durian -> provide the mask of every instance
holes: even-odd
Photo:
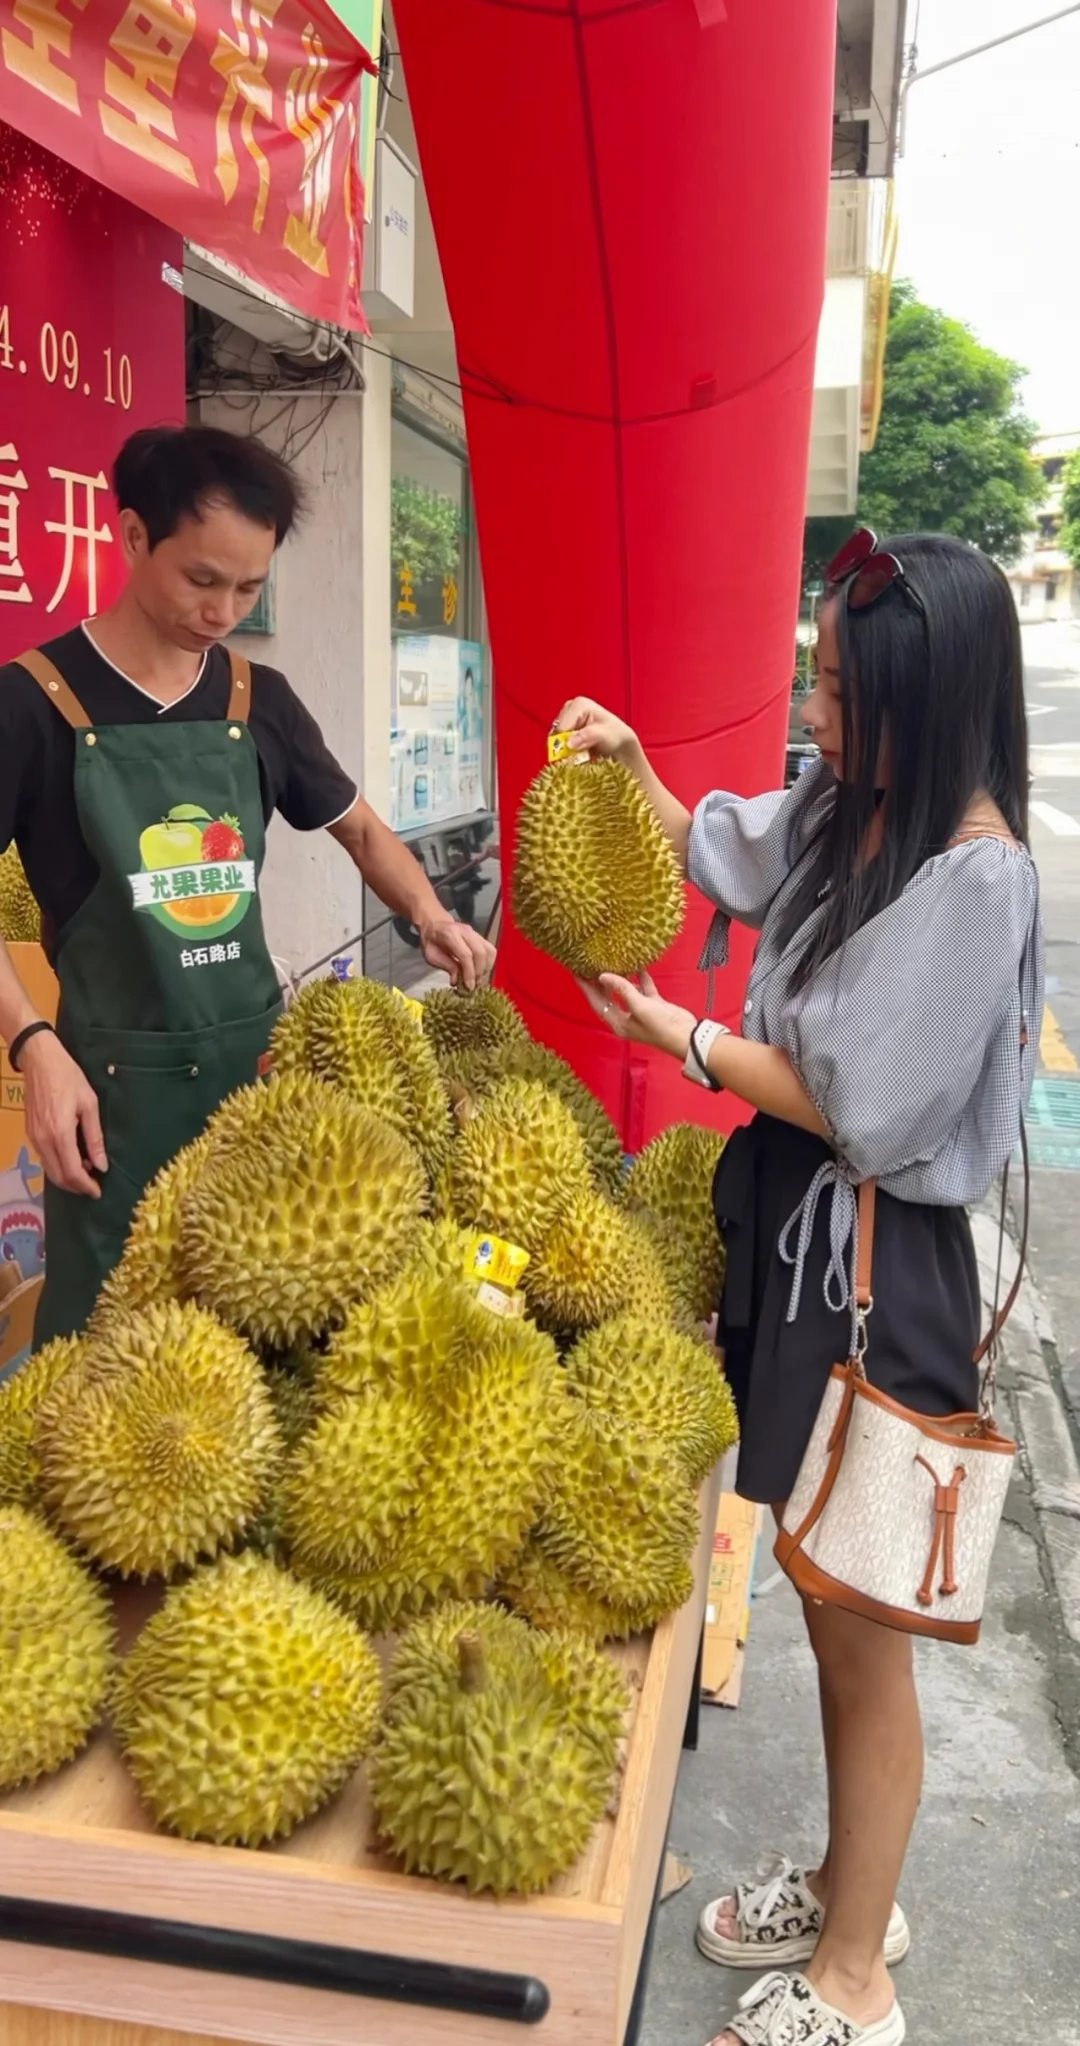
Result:
[[[434,1050],[397,994],[369,978],[343,982],[327,977],[305,987],[276,1026],[271,1046],[275,1070],[283,1074],[310,1073],[342,1088],[359,1106],[378,1116],[416,1147],[430,1175],[436,1174],[449,1148],[452,1130],[447,1091],[441,1079]]]
[[[285,1485],[285,1525],[293,1567],[345,1605],[363,1626],[381,1633],[446,1597],[476,1596],[515,1553],[550,1493],[559,1424],[568,1397],[553,1343],[526,1322],[500,1318],[483,1307],[464,1284],[415,1270],[363,1309],[354,1310],[317,1368],[317,1397],[325,1413],[294,1455]]]
[[[539,1535],[532,1535],[498,1580],[494,1591],[505,1605],[539,1629],[564,1629],[598,1643],[609,1640],[623,1640],[648,1631],[664,1617],[668,1607],[663,1599],[658,1607],[638,1602],[626,1606],[614,1605],[594,1597],[555,1563]]]
[[[270,1561],[248,1552],[219,1560],[170,1590],[160,1611],[150,1620],[118,1673],[112,1705],[112,1721],[143,1798],[159,1824],[185,1837],[250,1847],[287,1836],[341,1788],[370,1745],[378,1715],[382,1680],[377,1656],[350,1620],[310,1587],[299,1583]]]
[[[605,760],[569,766],[563,764],[547,767],[526,793],[519,815],[514,881],[514,910],[519,927],[538,948],[589,981],[606,972],[632,975],[653,964],[678,936],[684,916],[683,877],[671,842],[636,778],[621,763]]]
[[[636,1431],[646,1431],[668,1445],[677,1456],[690,1483],[699,1484],[737,1439],[738,1429],[731,1392],[722,1373],[717,1352],[699,1340],[678,1333],[641,1316],[625,1315],[582,1337],[564,1361],[570,1386],[587,1406]]]
[[[113,1664],[113,1625],[108,1601],[102,1589],[40,1520],[19,1506],[0,1505],[0,1793],[59,1769],[81,1749],[101,1715]]]
[[[41,944],[42,930],[40,909],[31,889],[16,847],[13,842],[0,857],[0,938],[9,943]]]
[[[490,1229],[532,1252],[539,1248],[574,1194],[587,1194],[592,1184],[588,1157],[579,1127],[567,1106],[538,1082],[511,1080],[503,1081],[463,1125],[450,1156],[449,1185],[454,1212],[460,1224]]]
[[[513,1054],[510,1069],[515,1076],[539,1081],[556,1093],[570,1110],[581,1131],[596,1181],[612,1197],[623,1186],[624,1148],[617,1129],[600,1101],[578,1077],[569,1064],[546,1046],[532,1042]]]
[[[283,1449],[272,1401],[259,1365],[243,1340],[193,1304],[164,1303],[131,1315],[125,1322],[117,1313],[87,1349],[77,1397],[59,1397],[39,1418],[37,1436],[43,1497],[61,1530],[100,1564],[128,1576],[166,1576],[235,1541],[258,1509]]]
[[[555,1488],[538,1526],[539,1539],[555,1564],[591,1597],[615,1608],[638,1609],[653,1622],[684,1603],[694,1587],[691,1560],[699,1532],[695,1494],[676,1455],[653,1435],[628,1427],[572,1398],[563,1414]]]
[[[690,1293],[689,1303],[698,1321],[708,1321],[718,1308],[723,1276],[723,1250],[715,1219],[712,1197],[713,1182],[725,1141],[718,1132],[684,1123],[667,1129],[636,1158],[625,1187],[628,1208],[642,1210],[670,1229],[684,1247],[686,1283]]]
[[[428,1188],[418,1155],[395,1130],[323,1082],[283,1076],[226,1104],[209,1128],[215,1146],[207,1168],[184,1201],[180,1264],[185,1285],[204,1306],[257,1343],[281,1348],[304,1343],[341,1323],[351,1303],[369,1297],[412,1252],[420,1230]],[[236,1131],[227,1146],[222,1135],[223,1118]]]
[[[461,1054],[475,1054],[487,1059],[497,1058],[508,1049],[526,1045],[529,1041],[525,1024],[514,1004],[501,991],[489,987],[473,990],[437,989],[425,997],[423,1018],[425,1034],[441,1063]]]
[[[616,1773],[626,1693],[617,1671],[583,1641],[549,1642],[520,1621],[466,1608],[435,1615],[399,1651],[406,1669],[390,1672],[390,1708],[367,1769],[376,1813],[384,1839],[410,1872],[463,1882],[473,1891],[526,1894],[543,1889],[580,1858],[608,1805]]]
[[[568,1202],[544,1237],[541,1248],[524,1273],[523,1288],[532,1310],[543,1326],[558,1331],[584,1330],[630,1310],[669,1323],[673,1312],[673,1298],[657,1250],[636,1221],[592,1189]]]
[[[266,1381],[287,1459],[317,1422],[312,1370],[307,1366],[290,1368],[273,1366],[266,1369]],[[276,1555],[284,1545],[284,1471],[284,1467],[276,1470],[255,1519],[245,1531],[245,1544],[266,1554]]]
[[[150,1184],[135,1210],[121,1262],[109,1276],[99,1296],[91,1323],[91,1333],[102,1328],[115,1311],[125,1314],[159,1302],[177,1298],[181,1290],[179,1256],[183,1202],[208,1163],[213,1145],[205,1134],[181,1150]]]
[[[0,1506],[8,1503],[29,1506],[34,1503],[40,1476],[40,1461],[35,1442],[35,1430],[40,1410],[79,1361],[82,1346],[76,1338],[59,1338],[43,1347],[13,1375],[0,1382]]]

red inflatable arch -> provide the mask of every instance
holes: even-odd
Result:
[[[836,10],[834,0],[395,0],[395,18],[455,331],[464,391],[495,666],[500,803],[507,868],[519,798],[544,761],[547,727],[566,694],[588,692],[633,721],[668,783],[688,803],[718,784],[747,794],[779,783],[788,720],[817,325],[823,296]],[[569,1059],[620,1121],[629,1148],[710,1102],[688,1091],[671,1062],[643,1058],[595,1026],[570,978],[533,950],[509,922],[499,975],[535,1032]],[[708,916],[695,899],[684,936],[659,972],[664,992],[700,1013],[705,987],[695,968]],[[719,982],[717,1013],[734,1022],[748,969],[748,942],[737,940],[731,969]]]

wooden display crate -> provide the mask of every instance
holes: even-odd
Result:
[[[505,2046],[532,2034],[546,2046],[619,2046],[632,2034],[684,1732],[695,1692],[719,1480],[703,1489],[695,1596],[651,1637],[616,1651],[634,1686],[619,1810],[602,1824],[581,1864],[542,1898],[498,1901],[402,1875],[369,1844],[372,1827],[362,1769],[331,1807],[273,1850],[224,1849],[177,1840],[155,1833],[106,1730],[60,1775],[0,1800],[0,2046],[211,2046],[228,2038],[268,2046],[416,2046]],[[140,1593],[122,1594],[122,1618],[137,1625]]]

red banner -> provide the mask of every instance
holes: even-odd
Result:
[[[324,0],[0,0],[0,118],[310,316],[364,331],[361,292],[364,204],[359,150],[360,90],[364,73],[377,68]]]
[[[108,475],[121,442],[139,426],[184,419],[184,308],[179,271],[183,247],[177,234],[98,186],[9,127],[0,126],[0,662],[53,637],[109,604],[123,583],[124,569]]]

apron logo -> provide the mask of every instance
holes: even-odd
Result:
[[[135,910],[148,913],[171,931],[189,933],[196,929],[203,936],[220,936],[242,922],[256,893],[255,862],[245,857],[245,842],[238,821],[228,815],[216,820],[198,805],[180,804],[171,809],[163,820],[148,827],[140,837],[141,871],[129,876]]]

